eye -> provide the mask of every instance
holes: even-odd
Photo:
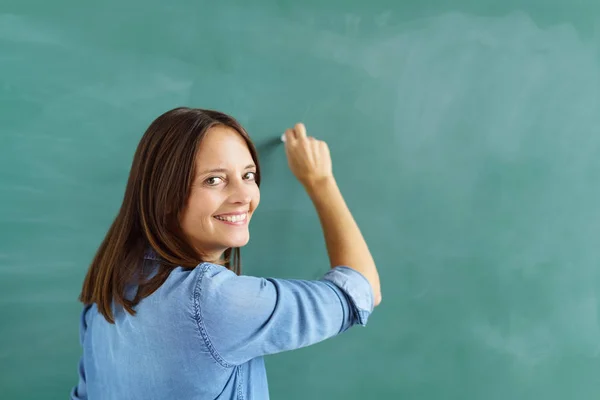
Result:
[[[205,183],[209,185],[210,186],[215,186],[220,183],[221,180],[222,182],[222,178],[218,177],[214,176],[216,177],[210,177],[205,180]]]
[[[247,172],[245,175],[246,179],[251,180],[255,180],[256,176],[256,173],[254,172]]]

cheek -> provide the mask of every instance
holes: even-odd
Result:
[[[199,193],[195,193],[189,198],[184,214],[183,212],[182,224],[184,229],[193,230],[211,223],[212,215],[218,207],[218,201],[211,196]]]
[[[258,187],[256,187],[255,193],[252,194],[251,207],[252,210],[255,210],[258,206],[260,202],[260,191]]]

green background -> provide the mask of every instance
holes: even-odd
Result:
[[[252,240],[242,253],[246,274],[315,279],[327,270],[328,262],[319,224],[310,202],[287,168],[283,146],[271,144],[286,128],[302,120],[311,134],[329,142],[338,183],[378,263],[384,300],[367,325],[312,347],[266,358],[272,399],[597,399],[600,395],[599,259],[600,217],[600,101],[600,3],[590,0],[320,1],[101,1],[0,1],[0,394],[5,399],[64,399],[77,380],[79,304],[76,299],[88,265],[119,207],[135,146],[149,123],[164,111],[181,105],[218,109],[234,115],[247,128],[259,147],[263,171],[262,201],[251,227]]]

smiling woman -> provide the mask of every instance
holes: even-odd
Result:
[[[374,262],[333,178],[330,155],[326,143],[307,136],[302,123],[286,131],[286,152],[290,168],[305,188],[319,214],[332,268],[319,280],[291,280],[245,276],[240,272],[240,248],[249,242],[249,224],[260,201],[260,169],[256,150],[246,131],[234,118],[216,111],[178,107],[158,117],[147,130],[137,147],[121,208],[94,257],[84,281],[80,299],[84,304],[80,322],[80,339],[83,351],[79,366],[79,383],[71,390],[71,399],[188,399],[269,399],[263,356],[307,346],[337,335],[354,325],[365,325],[369,315],[381,299],[378,274]]]
[[[181,225],[185,235],[205,261],[218,262],[227,248],[238,248],[246,245],[249,239],[248,223],[260,200],[260,192],[256,181],[257,167],[245,139],[236,130],[228,126],[219,125],[208,129],[196,156],[195,167],[198,172],[193,179],[188,200],[181,217]]]

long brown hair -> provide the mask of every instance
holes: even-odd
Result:
[[[195,157],[201,141],[211,127],[221,125],[233,128],[244,138],[257,168],[255,179],[260,186],[260,170],[256,149],[244,128],[232,117],[218,111],[183,107],[179,107],[162,114],[150,124],[140,141],[134,156],[121,208],[98,249],[85,277],[79,300],[87,305],[95,303],[108,322],[115,323],[111,304],[120,305],[131,314],[135,315],[134,306],[158,289],[175,267],[194,268],[204,260],[186,240],[179,223],[179,217],[188,199],[191,183],[195,175]],[[239,275],[241,271],[240,248],[228,248],[224,254],[224,266]],[[152,276],[142,268],[145,254],[150,249],[158,260],[158,269]],[[137,292],[133,298],[127,297],[125,292],[128,285],[137,285]]]

